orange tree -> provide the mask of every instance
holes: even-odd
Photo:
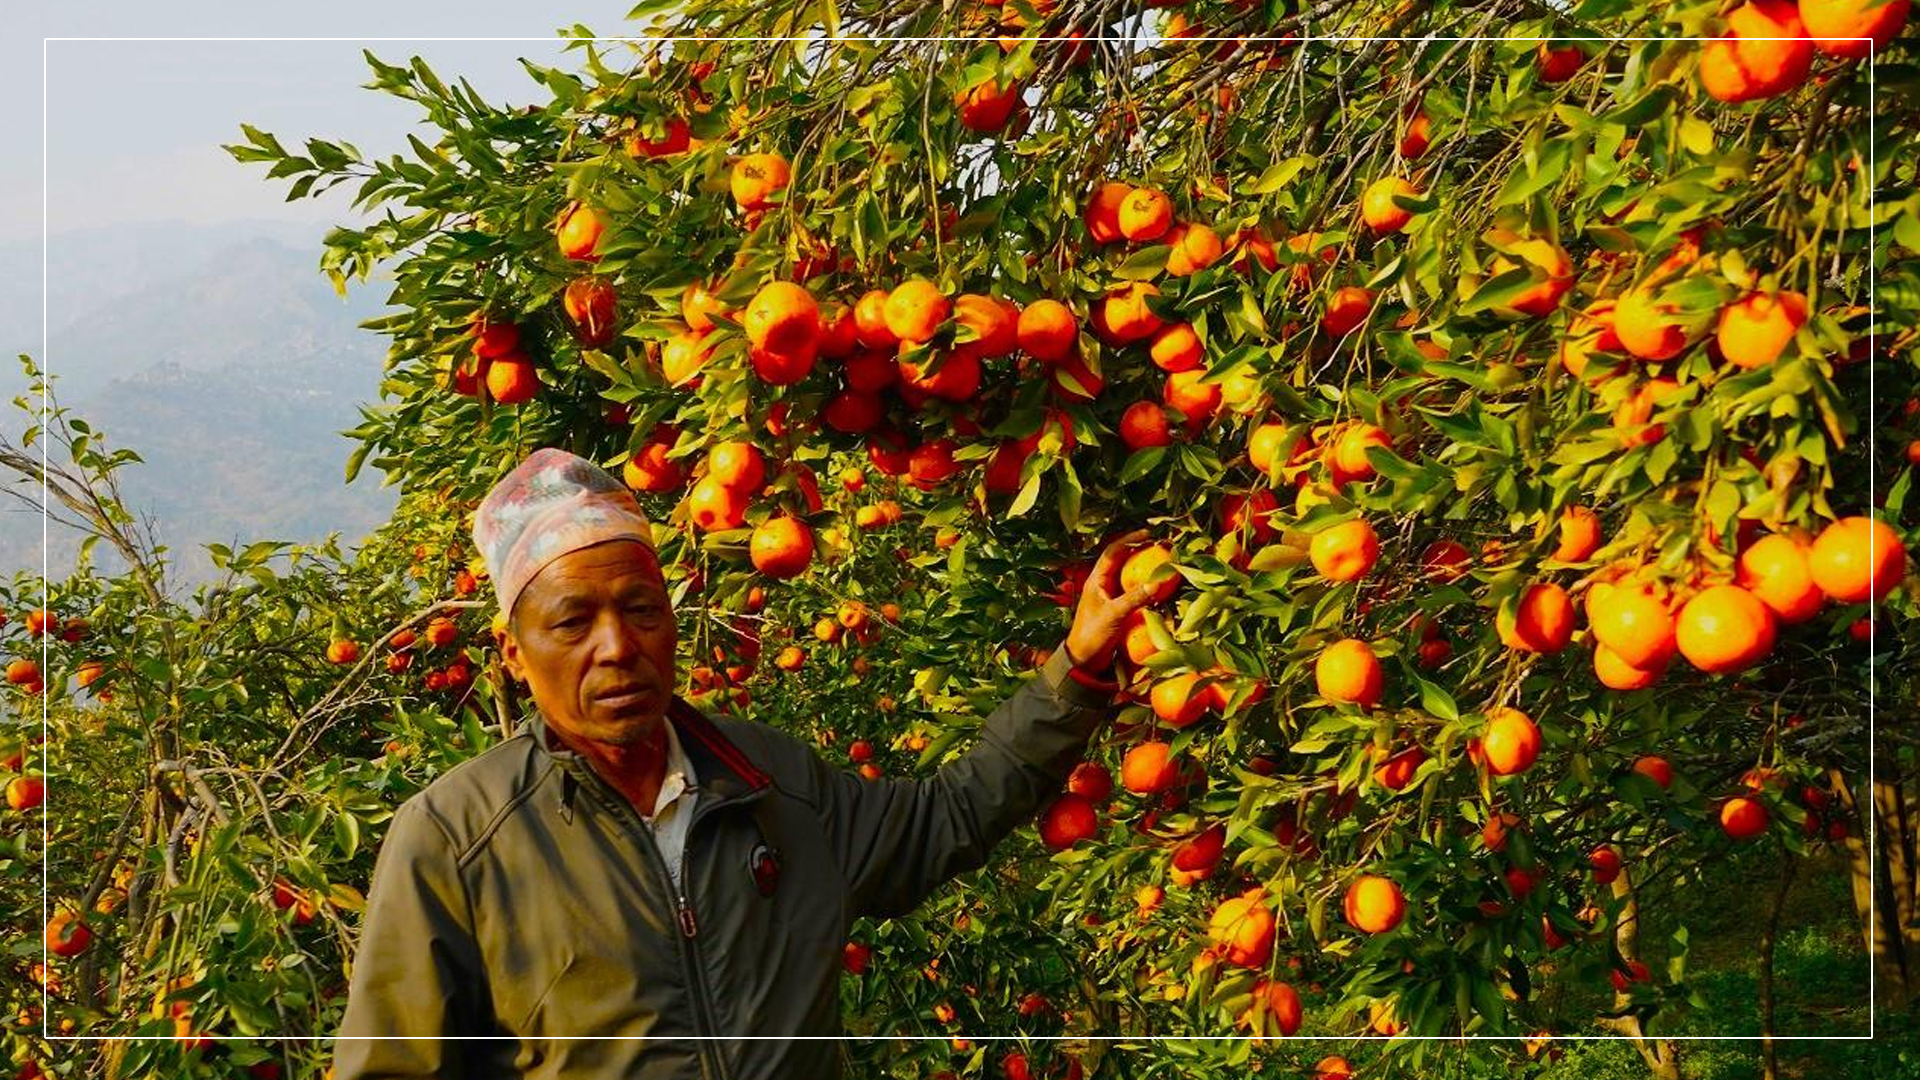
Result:
[[[406,551],[444,558],[486,486],[528,449],[559,444],[620,470],[649,506],[683,619],[689,696],[803,733],[877,783],[934,769],[1051,646],[1101,538],[1144,524],[1158,537],[1125,572],[1166,586],[1123,648],[1124,708],[1036,830],[913,917],[855,928],[845,999],[867,1068],[902,1075],[1242,1075],[1250,1063],[1338,1076],[1337,1052],[1369,1071],[1432,1069],[1442,1043],[1276,1046],[1275,1036],[1510,1035],[1454,1062],[1470,1073],[1536,1062],[1550,1034],[1626,1033],[1658,1075],[1679,1075],[1671,1025],[1697,1004],[1684,932],[1654,913],[1758,848],[1788,862],[1838,843],[1859,887],[1880,876],[1878,919],[1861,919],[1890,1005],[1914,990],[1913,743],[1887,724],[1869,785],[1867,692],[1886,710],[1914,702],[1908,444],[1915,436],[1916,188],[1900,3],[1586,4],[1187,4],[1165,13],[1117,3],[750,5],[716,0],[634,12],[650,41],[578,44],[577,71],[528,65],[547,102],[503,108],[428,69],[369,57],[375,88],[419,103],[436,133],[387,160],[317,137],[295,151],[250,126],[230,151],[308,196],[343,187],[382,219],[331,233],[321,265],[340,287],[392,272],[389,362],[348,471],[374,465],[408,492],[400,519],[357,558],[351,606],[363,648],[426,608]],[[492,736],[458,699],[412,709],[413,685],[342,679],[309,690],[359,693],[386,750],[368,765],[234,750],[296,771],[295,802],[336,784],[333,836],[305,887],[353,885],[387,807]],[[209,950],[203,1000],[244,1035],[264,977]],[[211,944],[238,874],[216,889],[167,893]],[[1232,1033],[1268,1041],[1172,1042],[1128,1054],[1080,1037]],[[298,998],[307,1033],[330,1029],[338,1001]],[[496,675],[476,697],[496,722],[514,706]],[[144,1001],[93,1014],[125,1031],[142,1022]],[[200,1068],[252,1064],[192,1047]],[[338,965],[346,939],[299,954]]]

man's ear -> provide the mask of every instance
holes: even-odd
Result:
[[[510,677],[517,683],[527,683],[520,651],[520,645],[511,629],[502,632],[499,637],[499,646],[503,665]]]

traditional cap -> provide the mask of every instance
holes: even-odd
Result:
[[[619,480],[592,462],[558,448],[543,448],[533,453],[492,488],[473,516],[472,536],[489,569],[502,612],[510,614],[521,590],[551,561],[574,551],[615,540],[633,540],[653,548],[651,526],[631,492]]]

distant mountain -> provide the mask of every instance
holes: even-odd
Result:
[[[350,545],[387,517],[398,497],[370,471],[349,488],[342,479],[352,443],[336,433],[359,422],[356,404],[375,398],[386,342],[356,325],[381,311],[384,289],[377,283],[341,299],[318,271],[319,234],[307,228],[161,225],[54,239],[47,269],[50,334],[43,365],[54,374],[56,399],[147,462],[122,473],[123,492],[136,511],[152,517],[184,583],[206,580],[212,572],[201,545],[267,539],[310,542],[337,530]],[[0,332],[39,357],[38,244],[0,248],[0,274],[32,261],[31,278],[9,273],[0,289]],[[40,523],[33,514],[0,513],[0,567],[41,564]],[[56,536],[50,542],[51,574],[58,578],[71,567],[78,537]],[[17,413],[5,422],[16,440],[22,423]]]

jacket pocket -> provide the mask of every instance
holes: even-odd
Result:
[[[537,1037],[545,1034],[542,1015],[546,1005],[560,985],[577,966],[578,957],[570,954],[559,969],[539,992],[531,1006],[515,1026],[515,1032],[523,1037]]]

